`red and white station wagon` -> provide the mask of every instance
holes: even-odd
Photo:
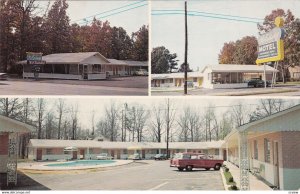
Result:
[[[195,168],[203,168],[207,170],[214,168],[214,170],[219,170],[222,165],[224,161],[225,160],[213,159],[213,157],[212,157],[202,153],[179,153],[175,154],[174,158],[170,160],[170,167],[177,167],[179,171],[184,171],[182,170],[186,169],[186,171],[192,171],[194,167]]]

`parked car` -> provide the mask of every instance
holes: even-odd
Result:
[[[258,78],[256,79],[252,79],[248,81],[248,87],[264,87],[265,85],[265,81]],[[266,83],[267,87],[270,87],[271,85],[271,84],[268,80]]]
[[[0,80],[7,80],[8,76],[6,73],[0,73]]]
[[[167,159],[167,155],[165,154],[157,154],[154,156],[154,160],[166,160]]]
[[[143,69],[139,69],[139,70],[135,72],[135,75],[142,76],[147,76],[148,74],[147,70]]]
[[[140,154],[136,153],[132,155],[129,155],[128,159],[133,160],[141,160]]]
[[[192,171],[194,167],[195,168],[203,168],[207,170],[209,170],[212,168],[214,168],[214,170],[219,170],[222,165],[224,161],[225,160],[214,159],[211,157],[205,154],[199,153],[190,153],[186,152],[188,153],[179,153],[174,156],[175,157],[170,160],[170,167],[174,167],[178,168],[179,171],[183,171],[184,169],[187,171]]]
[[[99,160],[109,160],[113,159],[113,157],[109,155],[107,154],[109,153],[102,153],[99,155],[95,157]]]

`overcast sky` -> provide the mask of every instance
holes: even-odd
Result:
[[[188,16],[188,31],[189,39],[188,61],[191,67],[196,71],[198,66],[201,70],[205,65],[214,64],[218,64],[218,55],[224,43],[231,41],[235,41],[245,36],[258,36],[257,24],[253,23],[249,23],[202,17],[198,17]],[[273,9],[281,8],[285,10],[290,9],[295,16],[300,18],[300,1],[296,0],[247,0],[204,0],[200,1],[188,1],[188,11],[200,11],[221,14],[226,14],[247,17],[252,17],[264,19],[265,16],[271,13]],[[152,15],[151,21],[152,25],[152,48],[158,46],[164,46],[169,49],[171,53],[177,53],[180,60],[179,64],[183,63],[184,51],[184,15],[160,15],[158,16]],[[163,9],[184,10],[184,1],[151,1],[151,10]]]
[[[161,109],[165,109],[167,98],[157,97],[151,97],[147,98],[143,97],[115,97],[111,98],[103,97],[79,97],[63,98],[66,99],[66,104],[70,105],[78,103],[78,116],[82,129],[91,128],[91,120],[92,112],[95,111],[95,122],[99,121],[100,118],[104,116],[105,112],[105,107],[109,106],[111,102],[114,102],[121,107],[124,107],[124,104],[127,103],[129,107],[136,104],[142,105],[144,110],[153,110],[154,106],[160,105]],[[186,98],[176,97],[174,98],[170,98],[170,102],[174,104],[173,108],[175,109],[177,115],[182,113],[184,107],[189,106],[196,109],[201,114],[205,112],[206,108],[212,105],[217,107],[216,110],[216,114],[219,116],[223,115],[230,108],[227,106],[238,105],[240,102],[247,106],[247,108],[254,110],[259,102],[258,98],[251,98],[229,97],[202,98],[196,97],[192,97]],[[55,101],[57,101],[57,98],[46,98],[47,102],[47,109],[55,111]],[[286,100],[286,103],[290,104],[291,100]],[[299,100],[294,101],[299,103]]]
[[[112,26],[123,27],[130,36],[132,32],[137,32],[142,25],[148,25],[148,5],[143,6],[141,5],[148,4],[147,1],[143,2],[139,1],[134,1],[130,0],[126,1],[125,0],[121,1],[102,1],[104,0],[96,1],[83,1],[67,0],[68,6],[67,13],[71,21],[71,24],[75,22],[79,23],[83,21],[81,19],[85,18],[90,20],[94,17],[87,18],[87,17],[96,15],[97,14],[104,13],[95,17],[103,21],[108,20]],[[48,3],[47,1],[39,1],[38,4],[45,8]],[[131,9],[132,10],[124,11],[127,9]],[[52,5],[54,1],[51,1],[51,5]],[[131,5],[126,7],[124,6],[131,4]],[[139,8],[132,9],[137,6]],[[116,12],[126,11],[121,13]],[[110,11],[114,9],[118,10]],[[124,8],[118,9],[120,7]]]

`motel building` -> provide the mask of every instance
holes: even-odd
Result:
[[[184,73],[182,72],[176,72],[178,73],[160,74],[152,74],[151,77],[151,87],[183,87],[184,85]],[[203,78],[203,74],[200,72],[188,72],[188,86],[191,87],[202,87]]]
[[[28,146],[28,157],[30,160],[43,161],[59,160],[64,159],[70,160],[83,159],[94,159],[102,153],[106,153],[111,156],[115,159],[128,159],[129,156],[136,153],[139,153],[142,159],[152,159],[157,153],[166,154],[166,143],[148,142],[116,142],[92,140],[59,140],[37,139],[31,139]],[[214,158],[218,158],[223,159],[222,145],[224,144],[224,141],[214,141],[210,142],[169,142],[169,151],[171,156],[176,153],[184,152],[205,153],[214,157]]]
[[[270,66],[266,65],[264,70],[264,66],[252,65],[236,65],[220,64],[218,65],[209,65],[205,67],[202,71],[196,72],[188,72],[188,82],[192,82],[193,87],[208,88],[208,89],[225,88],[244,88],[248,87],[247,81],[253,79],[257,79],[264,80],[264,72],[266,72],[266,80],[271,82],[273,75],[279,71]],[[171,73],[169,74],[152,74],[151,81],[151,87],[184,87],[184,73]]]
[[[111,59],[106,58],[98,52],[82,52],[80,53],[60,53],[47,55],[42,57],[42,62],[36,62],[39,64],[33,64],[29,63],[25,60],[19,62],[16,64],[21,64],[23,67],[23,78],[34,78],[34,67],[38,65],[40,69],[38,78],[59,79],[84,80],[101,80],[109,78],[109,77],[126,76],[132,75],[138,64],[140,64],[144,69],[146,65],[148,69],[148,62],[145,61],[141,62]]]
[[[17,165],[18,155],[19,141],[19,137],[27,133],[29,133],[33,131],[33,127],[24,123],[5,117],[0,115],[0,173],[1,177],[7,177],[7,184],[12,183],[17,184]]]
[[[239,188],[251,189],[251,182],[249,182],[249,171],[264,181],[267,185],[276,187],[281,190],[298,190],[300,187],[300,119],[300,105],[298,105],[293,107],[266,117],[246,124],[239,127],[226,136],[224,146],[226,150],[228,163],[229,162],[239,167],[240,171],[240,180],[245,182]]]

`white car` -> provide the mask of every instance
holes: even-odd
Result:
[[[136,75],[141,76],[147,76],[148,74],[147,70],[143,69],[138,69],[140,70],[136,71]]]
[[[0,80],[7,80],[8,76],[6,73],[0,73]]]
[[[140,154],[136,153],[134,154],[129,156],[128,159],[131,160],[141,160]]]
[[[99,160],[109,160],[113,159],[113,157],[108,155],[107,153],[102,153],[99,155],[95,157]]]

